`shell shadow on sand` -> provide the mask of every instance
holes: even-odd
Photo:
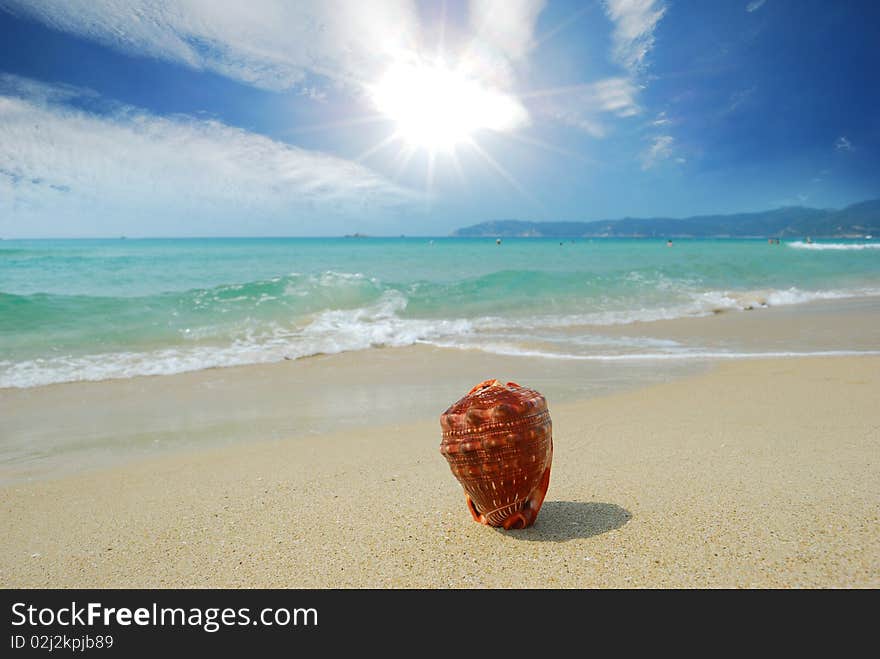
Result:
[[[618,505],[598,502],[556,501],[545,501],[534,526],[523,530],[511,531],[498,530],[511,538],[519,540],[561,542],[575,539],[592,537],[624,526],[632,517],[631,513]]]

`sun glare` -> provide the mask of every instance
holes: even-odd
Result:
[[[441,63],[419,62],[393,65],[369,91],[378,110],[396,123],[398,136],[413,146],[426,148],[431,151],[450,151],[459,143],[469,141],[474,133],[483,130],[510,131],[526,121],[527,113],[520,103],[513,97],[486,87],[478,81]]]

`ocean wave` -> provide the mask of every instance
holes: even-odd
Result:
[[[0,292],[0,328],[18,331],[48,327],[80,327],[94,333],[96,327],[117,327],[123,333],[153,321],[152,326],[183,335],[201,336],[206,326],[234,332],[248,318],[262,321],[303,319],[312,314],[328,313],[328,323],[335,313],[363,315],[363,310],[389,297],[406,300],[398,311],[409,317],[447,319],[454,315],[472,319],[477,329],[507,325],[528,328],[574,325],[612,325],[654,321],[726,310],[801,303],[805,301],[878,294],[880,289],[812,291],[797,288],[737,291],[708,288],[699,278],[673,277],[651,269],[645,272],[631,269],[626,276],[587,273],[543,273],[536,271],[503,271],[451,282],[385,282],[358,272],[292,273],[274,278],[143,296],[98,296],[39,293],[20,295]],[[520,313],[525,308],[534,310],[527,318]]]
[[[780,352],[754,353],[703,351],[667,340],[648,337],[603,336],[596,327],[644,323],[814,301],[880,295],[880,289],[866,288],[810,291],[796,288],[741,291],[719,290],[680,292],[684,300],[674,304],[599,311],[583,314],[540,314],[516,317],[496,315],[491,316],[439,318],[411,317],[409,295],[361,275],[330,272],[311,276],[297,274],[261,283],[210,288],[210,295],[231,301],[241,297],[242,290],[248,287],[255,306],[268,297],[299,297],[298,291],[367,287],[349,298],[352,308],[320,308],[302,314],[303,306],[293,316],[272,314],[264,318],[255,318],[252,311],[237,326],[206,323],[175,335],[175,343],[152,349],[113,349],[109,342],[93,354],[61,354],[14,361],[0,356],[0,387],[30,387],[56,383],[170,374],[211,368],[282,361],[326,354],[426,344],[444,348],[475,349],[502,355],[592,361],[691,359],[723,359],[754,356],[795,356],[803,354],[849,354]],[[204,290],[189,299],[209,295]],[[560,350],[544,350],[547,343]]]
[[[669,339],[663,339],[641,336],[612,336],[596,334],[584,334],[578,333],[565,333],[561,335],[543,334],[509,333],[503,337],[510,340],[527,341],[585,347],[614,347],[631,349],[636,348],[656,348],[665,349],[681,347],[682,343]]]
[[[0,291],[0,296],[18,304],[37,304],[70,300],[85,308],[90,304],[161,303],[191,304],[195,306],[232,301],[249,300],[255,302],[264,297],[305,297],[320,293],[354,291],[365,291],[377,294],[383,289],[379,281],[360,273],[327,271],[316,274],[305,274],[293,272],[288,275],[253,281],[221,284],[211,287],[165,292],[142,296],[114,296],[46,293],[18,294]]]
[[[714,311],[737,310],[751,310],[757,308],[766,307],[796,305],[816,301],[876,296],[880,296],[880,288],[865,287],[850,289],[809,291],[792,287],[785,289],[762,289],[746,291],[713,291],[697,294],[698,299],[702,300]]]
[[[815,242],[809,243],[802,241],[785,242],[788,246],[796,249],[819,250],[838,250],[843,251],[854,250],[858,251],[863,250],[880,249],[880,243],[817,243]]]
[[[121,346],[126,343],[125,336],[139,336],[147,326],[158,340],[170,341],[213,335],[230,336],[255,321],[264,323],[277,319],[296,319],[328,309],[360,308],[376,302],[386,289],[377,280],[358,273],[327,272],[317,274],[292,273],[283,277],[143,296],[102,296],[37,293],[22,295],[0,292],[0,331],[19,332],[37,332],[52,328],[62,346],[78,344],[89,337],[114,338]]]
[[[64,382],[90,381],[181,373],[213,368],[267,363],[376,348],[399,347],[431,342],[441,337],[466,335],[473,330],[468,320],[425,320],[400,318],[398,313],[406,307],[406,298],[398,291],[386,291],[375,304],[358,309],[325,311],[314,315],[310,322],[302,326],[289,326],[276,323],[249,329],[227,345],[186,345],[147,351],[122,351],[87,355],[40,358],[15,362],[10,360],[0,361],[0,387],[24,388]]]
[[[536,330],[554,328],[625,325],[691,317],[704,317],[727,311],[744,311],[775,306],[795,305],[814,301],[875,296],[880,296],[880,288],[864,288],[810,291],[793,287],[786,289],[769,289],[742,291],[724,290],[694,291],[688,294],[688,301],[667,306],[601,311],[586,314],[540,315],[516,318],[491,316],[474,319],[472,323],[475,330],[488,330],[509,329]]]

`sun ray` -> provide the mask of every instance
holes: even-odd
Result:
[[[468,187],[467,181],[465,177],[463,169],[460,161],[458,155],[456,148],[453,148],[448,154],[453,164],[453,167],[457,175],[459,180],[463,187]]]
[[[525,198],[543,210],[544,207],[540,200],[527,191],[512,175],[472,138],[465,142],[471,147],[500,175]]]
[[[385,138],[356,157],[354,159],[355,162],[363,162],[377,152],[395,141],[400,139],[400,135],[398,131],[394,131]]]
[[[595,161],[580,154],[573,151],[562,148],[542,140],[512,133],[499,133],[499,135],[530,146],[534,146],[562,155],[572,158],[584,163],[594,164]]]
[[[441,8],[440,29],[438,41],[438,58],[443,59],[445,55],[445,40],[446,30],[447,8],[447,4],[446,0],[443,0],[441,4]]]
[[[481,22],[477,25],[473,25],[472,33],[476,36],[469,41],[464,48],[461,55],[460,60],[467,63],[473,56],[474,51],[480,41],[480,37],[490,22],[490,15],[485,12],[481,14]]]
[[[316,132],[351,126],[356,126],[373,123],[382,123],[390,121],[387,117],[378,113],[335,121],[316,124],[309,124],[301,126],[296,126],[286,130],[287,133],[301,133]]]
[[[592,84],[582,83],[583,84],[570,85],[531,91],[518,94],[519,99],[526,99],[550,96],[589,90],[594,86]]]
[[[416,151],[416,147],[412,145],[404,143],[396,158],[398,162],[395,169],[393,176],[395,180],[399,179],[407,165],[412,158]]]
[[[531,42],[530,47],[533,49],[537,49],[557,34],[575,22],[588,11],[592,8],[589,4],[573,12],[567,17],[558,23],[552,28],[542,35]]]
[[[425,191],[425,202],[426,210],[430,210],[433,188],[433,182],[435,167],[436,155],[436,151],[432,149],[428,153],[426,172]]]
[[[310,70],[315,73],[326,78],[346,84],[354,88],[362,89],[368,85],[369,81],[357,77],[349,74],[328,68],[313,62],[309,65]]]

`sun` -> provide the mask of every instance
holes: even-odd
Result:
[[[380,113],[395,122],[397,136],[413,147],[422,147],[432,152],[453,150],[457,144],[470,141],[475,133],[483,130],[508,131],[526,122],[527,112],[515,98],[491,88],[460,70],[452,69],[441,61],[413,61],[392,65],[376,83],[368,86],[368,90],[376,107]]]

